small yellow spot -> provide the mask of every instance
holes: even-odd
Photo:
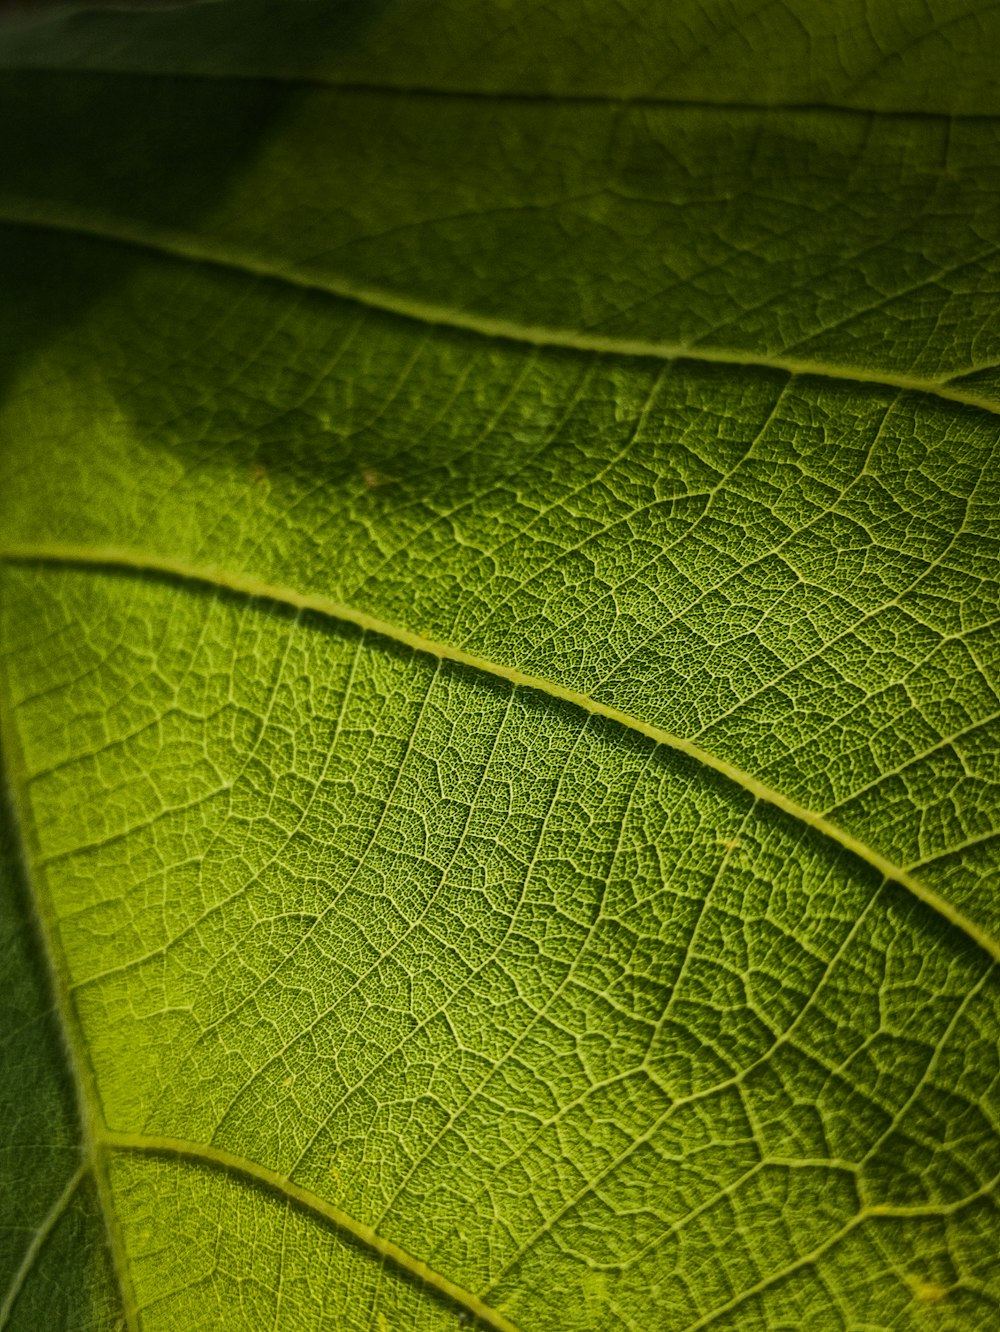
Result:
[[[360,474],[362,482],[366,489],[371,490],[391,482],[396,478],[380,472],[370,466],[366,465],[361,467]]]
[[[287,1088],[291,1087],[294,1083],[296,1075],[292,1074],[284,1079],[282,1083],[283,1087]]]
[[[933,1281],[927,1280],[914,1274],[908,1274],[905,1279],[908,1286],[912,1292],[915,1299],[923,1303],[937,1303],[942,1301],[947,1297],[948,1289]]]
[[[378,1332],[391,1332],[391,1326],[388,1320],[383,1313],[379,1312],[377,1316],[377,1322]]]
[[[724,850],[731,852],[742,848],[743,844],[739,838],[734,837],[730,838],[718,838],[718,843]]]

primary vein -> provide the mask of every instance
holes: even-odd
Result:
[[[68,973],[62,952],[54,908],[47,891],[35,843],[29,856],[26,845],[21,856],[29,879],[44,961],[62,1035],[70,1081],[74,1091],[80,1129],[82,1166],[92,1173],[115,1276],[118,1284],[125,1324],[130,1332],[139,1332],[137,1305],[126,1263],[109,1184],[99,1146],[103,1115],[95,1076],[65,978]],[[23,762],[16,729],[5,714],[8,692],[0,672],[0,730],[13,800],[19,788],[23,790]],[[23,843],[33,843],[35,831],[26,812],[21,811],[17,822]],[[80,1181],[74,1177],[73,1190]]]
[[[394,641],[413,650],[502,679],[514,687],[528,689],[572,705],[616,723],[674,751],[683,754],[732,781],[759,800],[801,822],[867,863],[885,878],[898,883],[951,924],[960,929],[992,958],[1000,962],[1000,941],[915,876],[833,822],[782,794],[733,764],[683,737],[553,680],[529,674],[389,622],[327,596],[267,582],[255,576],[121,547],[43,543],[0,546],[0,559],[21,563],[48,563],[157,573],[306,611],[313,612]]]

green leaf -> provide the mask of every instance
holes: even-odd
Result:
[[[445,1331],[474,1323],[497,1332],[981,1331],[1000,1319],[996,1190],[1000,1169],[1000,750],[997,498],[1000,493],[1000,90],[994,56],[1000,10],[958,1],[893,6],[615,3],[270,3],[225,0],[172,11],[59,13],[0,33],[2,680],[0,699],[12,814],[0,837],[2,975],[0,1329]]]

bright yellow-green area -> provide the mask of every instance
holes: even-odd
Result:
[[[67,986],[96,1081],[98,1136],[126,1134],[136,1156],[181,1141],[173,1156],[110,1171],[142,1326],[190,1327],[190,1300],[221,1301],[233,1326],[259,1327],[259,1313],[235,1312],[228,1256],[209,1275],[198,1269],[210,1176],[195,1167],[212,1148],[289,1178],[485,1302],[516,1327],[641,1327],[652,1299],[665,1327],[720,1320],[729,1306],[779,1321],[792,1275],[795,1306],[831,1320],[861,1299],[902,1318],[913,1300],[903,1277],[915,1266],[952,1286],[951,1309],[988,1313],[990,1108],[998,995],[995,966],[902,889],[881,882],[854,858],[685,758],[583,713],[309,614],[123,573],[11,568],[4,579],[8,690],[21,749],[39,888],[56,917]],[[261,1206],[258,1222],[243,1183],[233,1185],[233,1235],[260,1245],[266,1259],[255,1298],[294,1327],[300,1304],[279,1302],[315,1260],[292,1238],[282,1267],[272,1252],[283,1207]],[[370,1260],[313,1292],[329,1318],[372,1276]],[[196,1219],[185,1229],[155,1200],[185,1194]],[[177,1275],[166,1291],[148,1273],[165,1242]],[[320,1226],[331,1265],[341,1242]]]
[[[350,1332],[453,1332],[467,1325],[456,1311],[429,1300],[419,1284],[375,1260],[364,1248],[318,1224],[310,1214],[276,1192],[263,1191],[232,1171],[221,1172],[196,1161],[179,1162],[151,1154],[114,1154],[110,1170],[115,1204],[121,1216],[130,1268],[146,1332],[170,1332],[190,1328],[335,1328]],[[174,1242],[163,1245],[165,1233]]]
[[[1000,641],[998,615],[1000,174],[994,10],[960,0],[894,5],[551,3],[384,0],[369,5],[226,0],[154,12],[61,14],[0,29],[0,711],[11,806],[0,844],[0,1331],[221,1332],[698,1332],[980,1332],[1000,1321],[1000,986]]]

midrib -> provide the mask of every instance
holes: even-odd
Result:
[[[692,759],[747,791],[757,800],[777,809],[861,859],[885,878],[898,883],[951,924],[961,930],[993,959],[1000,961],[1000,941],[915,876],[833,822],[688,739],[550,679],[529,674],[389,622],[327,596],[267,582],[250,574],[228,571],[212,565],[200,566],[181,560],[128,548],[54,543],[0,545],[0,560],[22,563],[43,563],[161,574],[304,611],[310,611],[388,639],[419,652],[499,678],[513,686],[531,690],[597,715]]]
[[[118,1283],[124,1319],[129,1332],[139,1332],[138,1308],[129,1273],[99,1139],[103,1118],[96,1081],[66,978],[68,974],[59,936],[57,919],[40,862],[34,825],[24,799],[19,797],[25,788],[25,772],[18,733],[9,712],[9,689],[0,655],[0,734],[11,794],[17,814],[15,833],[20,835],[23,866],[36,916],[41,948],[63,1040],[65,1056],[77,1106],[83,1165],[92,1173],[105,1228],[112,1264]],[[17,1289],[11,1292],[15,1299],[43,1246],[35,1238],[16,1277]],[[42,1227],[51,1230],[59,1217],[52,1210]],[[68,1201],[72,1188],[68,1185],[59,1202]],[[79,1170],[71,1183],[74,1189],[79,1182]]]
[[[952,382],[994,366],[966,366],[944,381],[826,361],[743,352],[737,349],[575,332],[569,329],[526,324],[414,299],[290,262],[284,265],[238,245],[156,225],[123,223],[96,213],[69,211],[63,206],[51,214],[39,202],[23,203],[7,200],[0,203],[0,225],[22,226],[76,235],[141,249],[175,259],[209,265],[319,293],[416,322],[453,329],[482,337],[537,347],[660,360],[727,365],[912,392],[1000,416],[1000,399],[952,387]]]

